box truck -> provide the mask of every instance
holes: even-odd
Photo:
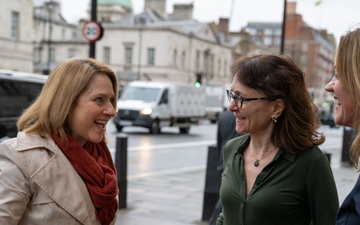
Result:
[[[205,86],[206,98],[206,108],[205,106],[206,115],[205,117],[210,120],[211,123],[216,123],[217,121],[218,114],[223,111],[224,111],[224,95],[226,94],[225,90],[223,86]]]
[[[205,86],[206,98],[206,105],[205,109],[206,113],[206,119],[209,119],[211,123],[216,123],[219,113],[223,111],[228,107],[229,103],[229,102],[226,95],[226,89],[231,87],[231,85],[232,84],[228,83],[226,84],[215,86],[216,85],[210,86],[212,85]]]
[[[117,114],[114,118],[113,121],[118,131],[122,131],[123,127],[130,126],[138,126],[148,128],[150,133],[155,134],[161,132],[161,127],[179,127],[179,131],[184,134],[188,133],[191,125],[196,124],[205,117],[205,90],[202,88],[197,88],[189,84],[185,84],[166,82],[136,81],[132,81],[125,89],[117,102],[118,110]]]

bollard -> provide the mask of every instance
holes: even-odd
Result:
[[[350,158],[349,151],[351,144],[353,140],[356,135],[356,130],[353,129],[348,127],[344,127],[343,130],[343,140],[342,147],[341,162],[350,163],[351,165],[351,160]]]
[[[125,133],[121,133],[116,136],[116,145],[115,160],[115,164],[117,172],[117,176],[119,192],[118,199],[119,197],[119,204],[118,208],[120,209],[128,207],[127,206],[127,141],[128,137]]]
[[[208,150],[207,165],[206,171],[205,186],[203,204],[202,220],[207,222],[210,218],[214,210],[216,204],[219,197],[219,191],[221,183],[221,174],[219,170],[217,169],[219,157],[219,153],[218,149],[216,145],[210,145],[212,146],[208,146]]]
[[[331,153],[330,153],[323,151],[324,155],[325,155],[329,162],[330,164],[331,162]]]

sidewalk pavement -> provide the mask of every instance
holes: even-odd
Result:
[[[128,176],[127,199],[127,209],[119,209],[116,225],[197,225],[207,225],[209,221],[202,221],[203,202],[205,182],[206,165],[184,169],[154,173],[144,174],[137,176]],[[326,151],[331,154],[331,164],[338,190],[340,204],[350,191],[356,181],[358,174],[354,168],[346,163],[341,162],[339,149],[332,149]]]

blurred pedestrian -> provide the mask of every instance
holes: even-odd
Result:
[[[3,141],[0,146],[0,224],[88,224],[106,225],[115,223],[118,206],[117,196],[118,192],[116,170],[106,143],[105,130],[107,122],[115,115],[118,84],[117,79],[113,71],[103,64],[93,59],[72,58],[58,65],[50,74],[41,92],[35,102],[26,109],[20,117],[17,124],[18,131],[17,137]]]
[[[236,132],[235,125],[236,127],[236,125],[234,113],[230,111],[225,108],[225,111],[221,112],[218,117],[217,139],[217,148],[219,152],[219,159],[217,167],[219,174],[222,174],[223,170],[223,151],[224,147],[228,140],[229,140],[238,136],[240,135]],[[216,204],[213,212],[209,221],[209,225],[216,225],[216,221],[222,209],[220,199],[219,199]]]
[[[246,134],[231,140],[226,144],[224,151],[224,169],[220,191],[220,196],[223,209],[217,221],[217,225],[233,225],[237,224],[254,225],[307,225],[311,224],[322,225],[334,224],[338,207],[338,197],[335,182],[328,159],[317,146],[324,142],[325,137],[316,130],[320,127],[317,109],[305,87],[304,74],[291,59],[285,56],[268,54],[240,57],[232,66],[234,77],[231,87],[227,92],[230,103],[229,108],[236,116],[236,132]]]
[[[337,125],[341,125],[351,127],[356,131],[360,130],[360,49],[360,28],[357,28],[343,36],[340,39],[335,62],[335,74],[329,83],[325,86],[325,90],[333,93],[336,108],[334,120]],[[360,224],[360,177],[359,177],[353,189],[344,200],[339,210],[336,225],[356,225]],[[355,168],[359,169],[360,147],[360,135],[357,131],[357,133],[350,147],[350,158]]]

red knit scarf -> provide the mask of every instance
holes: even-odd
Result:
[[[52,137],[56,143],[68,159],[74,168],[83,179],[88,189],[96,210],[96,216],[102,225],[107,225],[111,223],[115,217],[118,207],[117,194],[118,196],[118,189],[116,171],[110,152],[106,145],[103,141],[97,144],[96,143],[88,142],[82,147],[70,136],[68,134],[68,145],[64,144],[61,140],[59,135],[53,135]]]

